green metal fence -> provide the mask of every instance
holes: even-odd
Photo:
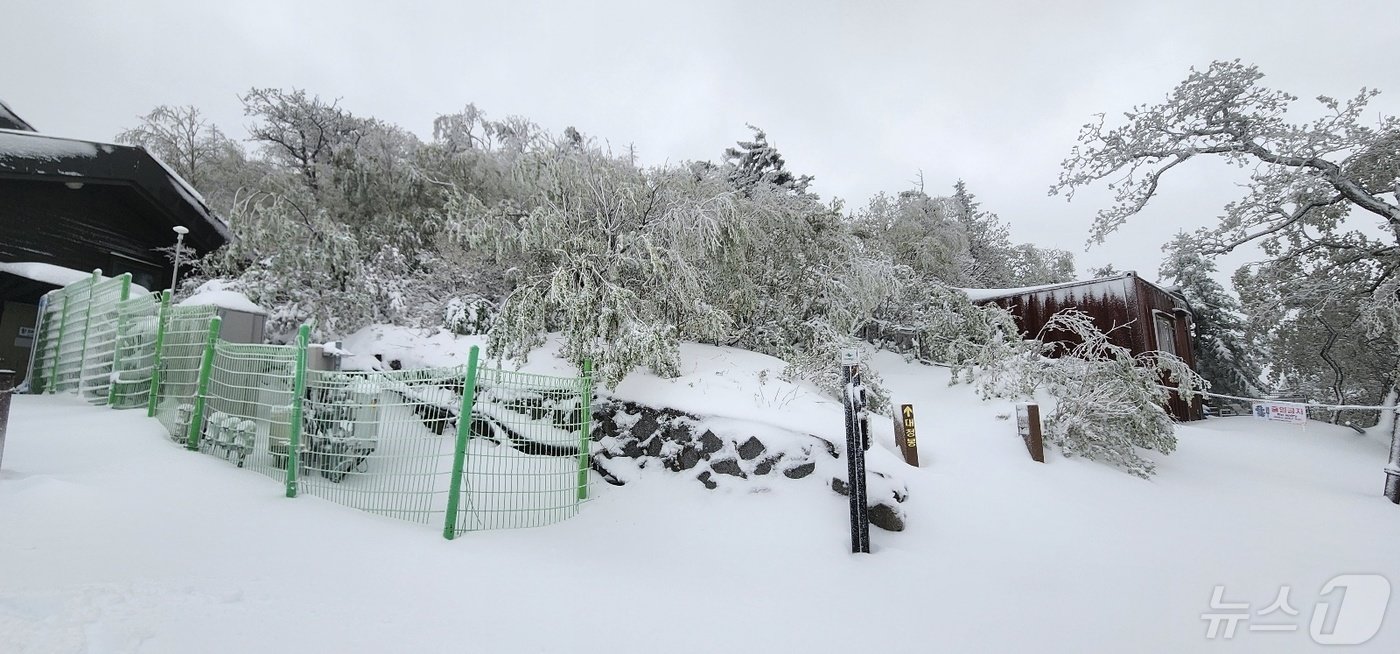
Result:
[[[464,366],[380,372],[305,370],[305,350],[296,346],[242,345],[214,341],[202,403],[198,393],[183,402],[190,414],[201,417],[196,426],[188,426],[190,447],[285,482],[287,496],[311,495],[360,510],[417,523],[442,525],[445,537],[452,538],[464,531],[541,526],[575,515],[588,494],[588,407],[591,397],[591,379],[527,375],[475,367],[475,361]],[[465,427],[459,419],[465,406],[472,418]]]
[[[36,324],[36,334],[29,367],[29,373],[25,376],[31,392],[36,393],[50,392],[52,370],[59,346],[58,331],[65,303],[65,299],[60,295],[49,294],[41,302],[40,312]]]
[[[159,329],[161,303],[158,295],[141,294],[118,303],[116,309],[116,337],[113,349],[112,374],[107,403],[112,408],[147,408],[154,368],[156,351],[155,342]]]
[[[481,368],[477,370],[470,429],[459,429],[459,438],[465,439],[460,496],[455,525],[457,533],[473,530],[540,526],[573,516],[588,495],[589,431],[592,383],[586,367],[584,377],[566,378]]]
[[[171,306],[167,298],[162,304],[163,310],[156,339],[159,345],[156,351],[152,385],[148,406],[148,415],[157,418],[174,440],[187,442],[197,394],[201,365],[208,345],[211,322],[217,317],[217,308],[210,306]]]
[[[294,384],[298,353],[297,346],[234,344],[220,340],[215,342],[201,415],[202,430],[195,433],[195,448],[226,459],[237,466],[252,469],[279,481],[285,480],[292,439]]]
[[[466,366],[381,372],[308,371],[303,416],[300,492],[373,513],[415,522],[441,525],[447,508],[457,422]]]
[[[77,391],[81,397],[95,404],[109,403],[119,332],[118,307],[129,298],[132,287],[129,273],[113,278],[103,278],[99,269],[90,277],[50,293],[39,319],[29,385],[36,392],[56,393]]]
[[[482,368],[474,346],[465,366],[377,372],[327,371],[308,366],[308,327],[300,328],[296,343],[288,345],[236,344],[220,340],[217,307],[170,305],[170,293],[130,296],[129,276],[105,280],[96,275],[50,296],[39,320],[32,391],[75,392],[89,401],[118,408],[144,406],[178,444],[278,480],[290,498],[305,493],[360,510],[413,522],[440,525],[446,539],[474,530],[542,526],[573,516],[588,497],[592,378],[586,363],[581,377],[555,377]]]
[[[93,283],[87,310],[82,352],[77,366],[79,383],[78,390],[81,397],[93,404],[104,405],[108,403],[118,338],[118,306],[129,298],[131,285],[129,273],[114,278],[100,280]]]

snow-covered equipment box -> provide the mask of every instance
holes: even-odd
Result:
[[[232,343],[247,343],[256,344],[264,342],[267,311],[252,301],[243,293],[226,288],[220,280],[214,280],[201,285],[191,296],[177,303],[181,306],[214,306],[221,320],[220,339]]]

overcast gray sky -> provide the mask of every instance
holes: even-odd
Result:
[[[0,14],[0,98],[44,133],[106,141],[158,104],[195,104],[229,133],[241,136],[246,123],[237,95],[253,86],[296,87],[341,100],[344,107],[430,136],[432,118],[472,102],[491,116],[523,115],[556,132],[570,125],[619,149],[633,143],[645,163],[715,158],[753,123],[766,129],[795,172],[816,175],[815,191],[859,204],[878,191],[906,190],[921,170],[931,193],[948,191],[958,177],[1011,225],[1014,239],[1073,250],[1082,270],[1109,262],[1154,278],[1161,246],[1175,231],[1209,224],[1236,192],[1237,172],[1202,161],[1169,179],[1157,202],[1105,245],[1083,251],[1090,220],[1106,196],[1087,192],[1071,203],[1045,195],[1079,129],[1095,112],[1119,113],[1135,104],[1158,101],[1195,66],[1237,57],[1262,67],[1268,84],[1303,97],[1352,95],[1364,85],[1387,91],[1373,106],[1377,113],[1400,114],[1400,67],[1395,0],[1158,1],[1102,0],[943,2],[436,2],[263,2],[8,0]]]

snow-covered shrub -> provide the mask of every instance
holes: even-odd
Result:
[[[1019,329],[1010,313],[994,305],[973,304],[964,293],[935,282],[922,281],[908,269],[902,267],[895,276],[896,281],[886,301],[876,309],[872,319],[861,331],[864,338],[880,347],[911,356],[919,360],[953,366],[952,382],[956,382],[965,374],[970,377],[975,367],[986,367],[1013,355],[1020,344]]]
[[[494,303],[479,296],[468,296],[464,297],[453,297],[448,300],[443,309],[443,327],[453,333],[460,335],[486,334],[490,328],[496,312]]]
[[[1170,392],[1163,384],[1169,381],[1185,399],[1202,390],[1205,382],[1181,360],[1167,353],[1151,352],[1133,356],[1128,349],[1111,343],[1107,335],[1096,327],[1088,313],[1069,308],[1052,316],[1039,335],[1040,340],[988,368],[981,381],[984,395],[1029,397],[1037,391],[1055,398],[1055,406],[1045,419],[1044,440],[1060,448],[1066,457],[1080,456],[1114,465],[1143,478],[1153,475],[1155,464],[1138,453],[1139,448],[1170,454],[1177,447],[1173,423],[1165,408]],[[1057,342],[1043,342],[1051,336],[1069,339]]]
[[[534,194],[526,208],[508,202],[489,208],[471,200],[456,203],[459,214],[448,219],[449,230],[470,245],[494,252],[497,262],[511,264],[508,280],[514,283],[490,332],[490,354],[522,359],[552,330],[564,336],[563,357],[577,361],[592,359],[596,376],[611,387],[633,369],[643,365],[662,375],[676,374],[679,339],[718,341],[729,331],[729,315],[707,302],[696,263],[721,244],[723,232],[737,222],[727,198],[733,192],[709,185],[677,171],[645,171],[596,150],[566,146],[557,150],[534,153],[523,162],[518,175],[531,181]]]
[[[249,205],[230,219],[234,240],[198,262],[198,277],[191,280],[224,278],[232,280],[226,288],[242,292],[257,304],[268,309],[267,334],[274,341],[288,341],[303,322],[313,324],[314,338],[331,338],[348,333],[374,320],[377,292],[357,239],[347,226],[322,212],[304,213],[289,198],[269,196],[263,201]],[[191,289],[191,284],[182,284],[182,290]]]

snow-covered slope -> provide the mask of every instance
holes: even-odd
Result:
[[[1379,496],[1385,446],[1348,430],[1223,418],[1181,427],[1179,451],[1160,460],[1158,477],[1147,482],[1095,463],[1050,456],[1048,464],[1031,463],[1007,416],[1010,404],[981,402],[967,386],[947,386],[947,373],[880,352],[872,357],[896,397],[917,407],[923,468],[902,471],[910,492],[907,531],[873,532],[874,554],[849,555],[845,502],[814,478],[769,484],[760,491],[706,490],[687,477],[652,468],[624,487],[598,486],[597,498],[571,520],[542,529],[472,533],[450,543],[424,527],[360,513],[309,497],[290,500],[261,476],[176,448],[140,413],[101,410],[64,397],[17,396],[0,481],[0,624],[4,652],[497,651],[643,652],[666,651],[1086,652],[1292,651],[1309,649],[1308,620],[1323,583],[1340,573],[1379,573],[1400,582],[1400,511]],[[687,345],[685,377],[665,382],[643,376],[623,384],[617,394],[733,412],[731,416],[798,429],[840,433],[834,403],[765,374],[765,384],[743,380],[763,369],[756,354]],[[1212,589],[1224,584],[1227,600],[1264,609],[1287,583],[1300,632],[1239,632],[1227,643],[1205,638]],[[1400,651],[1400,621],[1393,617],[1362,651]],[[883,457],[891,427],[877,420]]]

